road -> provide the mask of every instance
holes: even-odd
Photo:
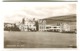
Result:
[[[49,32],[4,32],[4,47],[7,48],[75,48],[76,46],[76,34],[72,33],[63,33]]]

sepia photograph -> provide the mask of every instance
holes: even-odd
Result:
[[[38,2],[36,3],[22,3],[24,4],[18,3],[8,3],[4,4],[4,10],[3,8],[4,12],[4,48],[77,48],[77,44],[76,42],[77,36],[76,21],[77,21],[76,18],[77,18],[76,13],[76,2],[63,2],[45,3],[46,4],[42,3],[38,3]]]

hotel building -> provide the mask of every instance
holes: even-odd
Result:
[[[25,18],[23,18],[21,23],[18,23],[17,25],[21,31],[35,31],[36,30],[35,21],[36,20],[32,20]]]
[[[29,20],[29,19],[23,18],[21,23],[20,22],[18,26],[21,31],[53,31],[53,32],[75,32],[76,31],[76,14],[71,14],[71,15],[55,16],[55,17],[49,17],[49,18],[40,19],[38,21],[36,21],[33,19],[33,20]],[[37,23],[36,23],[37,22]]]
[[[72,15],[67,15],[59,16],[51,17],[43,19],[44,20],[46,21],[46,25],[50,25],[51,26],[49,27],[55,31],[62,32],[72,32],[76,31],[76,14],[70,14]],[[53,27],[54,28],[52,28],[52,27]]]

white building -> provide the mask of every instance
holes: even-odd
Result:
[[[35,21],[36,20],[31,20],[24,18],[23,18],[22,22],[18,24],[19,29],[22,31],[35,31],[36,30]]]
[[[14,27],[14,23],[4,23],[4,27]]]
[[[53,17],[46,18],[43,20],[46,20],[47,24],[45,25],[52,25],[51,28],[52,26],[55,27],[57,28],[52,28],[50,29],[56,30],[56,29],[60,32],[75,32],[76,30],[76,14],[73,14],[69,15],[65,15]]]
[[[39,28],[38,26],[39,30],[40,31],[45,31],[46,27],[46,21],[45,20],[41,20],[41,18],[38,22]]]

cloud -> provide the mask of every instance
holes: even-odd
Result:
[[[18,6],[18,4],[16,8],[13,8],[16,6],[12,5],[9,9],[9,7],[7,8],[7,5],[6,8],[8,9],[6,9],[4,10],[5,14],[4,13],[5,17],[5,22],[16,22],[21,21],[21,19],[25,17],[26,18],[30,18],[28,19],[32,18],[41,19],[48,17],[57,16],[69,14],[76,14],[76,4],[60,4],[60,5],[56,3],[57,4],[45,5],[33,6],[32,8],[30,5],[30,7],[26,5],[24,6],[25,5],[21,6],[23,5],[19,6],[21,5]],[[12,8],[11,9],[11,7],[12,7]]]

